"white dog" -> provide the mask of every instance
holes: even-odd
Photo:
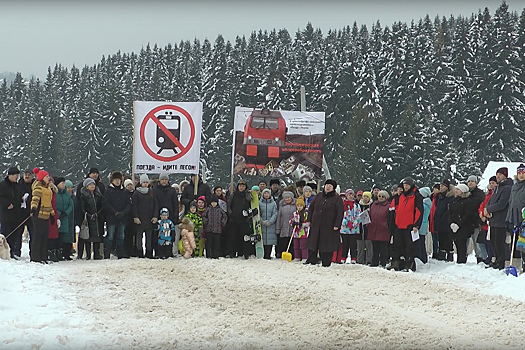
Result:
[[[3,234],[0,234],[0,259],[9,260],[10,258],[10,248],[8,244],[7,240]]]

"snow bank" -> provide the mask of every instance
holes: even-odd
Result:
[[[334,265],[329,268],[277,261],[233,259],[210,260],[202,258],[186,260],[181,259],[155,260],[143,259],[63,262],[46,266],[19,261],[1,262],[0,293],[8,301],[1,309],[2,349],[122,349],[164,349],[169,348],[192,349],[342,349],[523,349],[523,341],[516,332],[516,325],[525,323],[524,303],[525,277],[508,277],[501,271],[485,269],[471,262],[464,265],[433,261],[426,265],[419,264],[417,273],[403,273],[356,265]]]

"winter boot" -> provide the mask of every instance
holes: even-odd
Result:
[[[59,261],[63,261],[65,260],[63,256],[63,249],[61,248],[56,250],[55,249],[56,257],[58,260]]]
[[[454,260],[454,252],[452,251],[447,253],[446,261],[451,262],[455,261]]]
[[[104,248],[104,259],[110,259],[110,248]]]
[[[147,249],[146,252],[146,258],[150,259],[154,259],[153,252],[153,250],[151,249]]]
[[[63,248],[62,251],[63,259],[67,261],[68,261],[72,260],[71,255],[72,255],[71,250],[71,245],[68,243],[66,243]]]
[[[48,260],[52,261],[53,262],[57,262],[59,261],[56,255],[56,250],[54,249],[52,250],[48,250]]]
[[[395,260],[397,261],[392,261],[392,263],[386,268],[389,270],[400,271],[401,269],[400,265],[400,261],[399,261]]]
[[[117,246],[117,255],[118,259],[129,259],[130,257],[127,253],[125,247],[123,246]]]

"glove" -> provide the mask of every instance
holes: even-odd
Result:
[[[63,211],[61,211],[60,214],[59,218],[63,218],[67,217],[67,213]]]
[[[54,216],[50,216],[50,219],[49,217],[51,225],[54,225],[55,223],[55,217]]]
[[[97,219],[98,215],[97,213],[93,213],[95,214],[91,214],[90,218],[93,222],[94,221]]]
[[[450,227],[454,234],[455,233],[458,231],[459,227],[456,223],[452,223],[451,222]]]
[[[39,209],[35,208],[31,210],[31,216],[36,218],[37,216],[38,218],[38,210]]]
[[[134,220],[133,220],[136,225],[141,225],[141,222],[139,218],[134,218]]]
[[[57,219],[57,227],[60,228],[61,226],[61,220],[59,219]]]
[[[152,223],[155,224],[157,223],[158,219],[155,217],[154,216],[151,220]]]
[[[261,220],[262,227],[263,226],[269,226],[268,223],[268,221],[266,220]]]

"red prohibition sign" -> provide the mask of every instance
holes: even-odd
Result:
[[[151,110],[146,116],[141,125],[140,132],[140,141],[145,151],[153,158],[160,161],[167,162],[177,160],[189,152],[193,144],[195,136],[195,127],[190,114],[185,110],[180,107],[172,105],[161,105]],[[182,152],[170,157],[164,157],[157,154],[151,150],[146,141],[145,136],[145,131],[146,125],[151,119]],[[184,116],[188,121],[191,133],[188,145],[184,146],[181,143],[162,123],[154,114],[163,110],[175,110]]]

